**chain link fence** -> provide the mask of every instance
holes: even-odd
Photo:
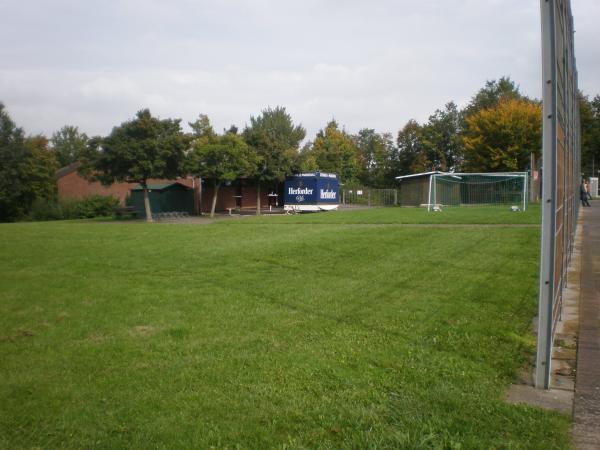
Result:
[[[342,204],[347,205],[381,206],[395,206],[399,204],[399,191],[395,189],[375,189],[364,187],[343,188],[341,198]]]

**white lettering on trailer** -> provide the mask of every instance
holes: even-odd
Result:
[[[313,189],[305,188],[297,188],[289,187],[288,192],[289,195],[312,195]]]
[[[320,198],[323,199],[336,199],[336,192],[334,191],[329,191],[321,189],[320,192]]]
[[[302,173],[294,175],[294,177],[298,178],[299,177],[311,177],[330,178],[337,178],[337,174],[333,173],[324,173],[322,172],[318,173],[312,172],[314,173]]]

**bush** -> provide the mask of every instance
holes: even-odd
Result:
[[[95,195],[93,196],[86,197],[80,200],[73,200],[69,206],[69,217],[64,217],[73,219],[82,218],[91,218],[96,217],[109,216],[113,214],[115,208],[119,206],[119,201],[116,197],[108,196]]]
[[[30,219],[35,221],[52,220],[77,219],[110,216],[119,205],[119,200],[112,196],[93,195],[80,199],[75,199],[58,201],[44,200],[36,200],[32,206],[29,216]]]
[[[28,217],[31,220],[36,221],[59,220],[63,218],[61,209],[57,201],[53,199],[52,200],[46,199],[36,199],[33,203],[30,210]]]

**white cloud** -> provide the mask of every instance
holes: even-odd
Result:
[[[451,99],[463,106],[486,80],[509,75],[527,95],[539,97],[541,83],[539,2],[518,0],[408,1],[377,0],[370,2],[355,0],[340,1],[228,0],[216,2],[189,0],[123,0],[79,2],[74,0],[36,1],[3,0],[0,9],[0,81],[0,97],[15,120],[30,133],[44,132],[49,135],[66,123],[77,125],[89,134],[105,134],[145,106],[161,117],[182,118],[184,124],[195,119],[199,113],[207,113],[218,130],[233,123],[241,127],[266,106],[284,105],[295,120],[307,127],[309,139],[333,117],[353,133],[364,126],[396,133],[410,117],[422,121]],[[595,0],[578,0],[574,5],[579,72],[582,88],[591,94],[600,93],[600,64],[596,56],[596,29],[600,8]]]
[[[112,100],[126,98],[135,98],[140,96],[140,87],[138,83],[130,78],[125,76],[107,77],[109,76],[102,76],[83,83],[79,89],[84,99],[89,101],[100,100]]]

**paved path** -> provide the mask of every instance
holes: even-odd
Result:
[[[574,407],[574,426],[573,431],[574,441],[577,449],[585,450],[600,449],[600,201],[594,201],[591,208],[582,208],[581,222],[582,226],[582,240],[581,295],[577,360],[577,365]]]

